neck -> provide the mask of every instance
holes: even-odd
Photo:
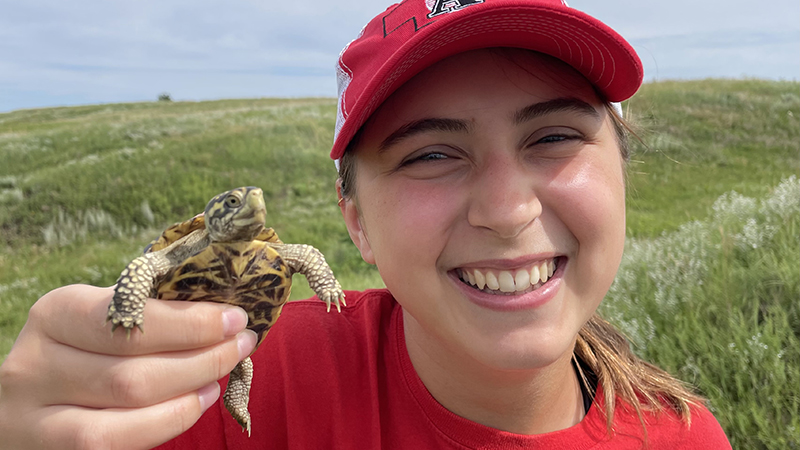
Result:
[[[529,370],[502,370],[486,366],[466,355],[451,352],[427,334],[409,314],[404,311],[404,328],[406,344],[411,361],[418,375],[430,393],[442,406],[459,416],[492,428],[514,433],[527,435],[540,434],[568,428],[580,422],[584,416],[583,401],[577,377],[571,363],[571,351],[548,366]]]

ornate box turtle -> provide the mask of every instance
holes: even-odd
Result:
[[[241,187],[218,195],[209,202],[203,214],[166,229],[160,237],[147,246],[143,255],[133,260],[120,274],[108,312],[107,321],[112,321],[112,333],[119,325],[125,328],[129,337],[134,326],[143,331],[143,311],[147,297],[173,300],[210,301],[233,304],[244,308],[249,318],[247,327],[258,334],[257,347],[262,343],[270,328],[276,321],[290,293],[292,275],[298,272],[306,276],[310,286],[329,309],[333,302],[338,310],[346,297],[320,251],[310,245],[282,243],[273,230],[265,227],[266,211],[262,190],[255,187]],[[249,435],[251,427],[248,406],[253,367],[249,357],[238,364],[232,372],[223,398],[227,409]]]

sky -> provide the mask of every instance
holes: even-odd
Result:
[[[383,11],[392,1],[374,0],[226,0],[0,0],[0,113],[27,108],[156,100],[160,93],[169,93],[173,100],[202,100],[226,98],[336,96],[334,69],[339,52],[373,16]],[[630,0],[569,0],[569,4],[602,20],[624,36],[633,46],[644,63],[646,81],[713,77],[800,80],[800,3],[796,0],[775,0],[758,4],[750,0],[674,0],[664,1]]]

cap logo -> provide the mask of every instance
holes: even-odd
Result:
[[[413,0],[404,0],[390,7],[387,14],[382,17],[383,27],[383,36],[385,38],[410,22],[414,28],[414,33],[432,23],[431,19],[442,14],[455,12],[476,4],[484,3],[485,0],[424,0],[424,4],[430,12],[423,19],[421,16],[418,22],[416,7],[417,2]]]
[[[454,12],[470,6],[484,2],[484,0],[426,0],[426,4],[431,12],[426,16],[429,19],[442,14]]]

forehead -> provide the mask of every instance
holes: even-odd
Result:
[[[376,123],[413,120],[422,116],[448,115],[490,105],[501,109],[506,108],[510,110],[533,103],[566,97],[579,99],[600,108],[601,102],[591,84],[577,71],[562,61],[546,55],[523,49],[505,48],[492,48],[466,52],[444,59],[425,69],[396,90],[373,114],[363,128],[368,129]]]

